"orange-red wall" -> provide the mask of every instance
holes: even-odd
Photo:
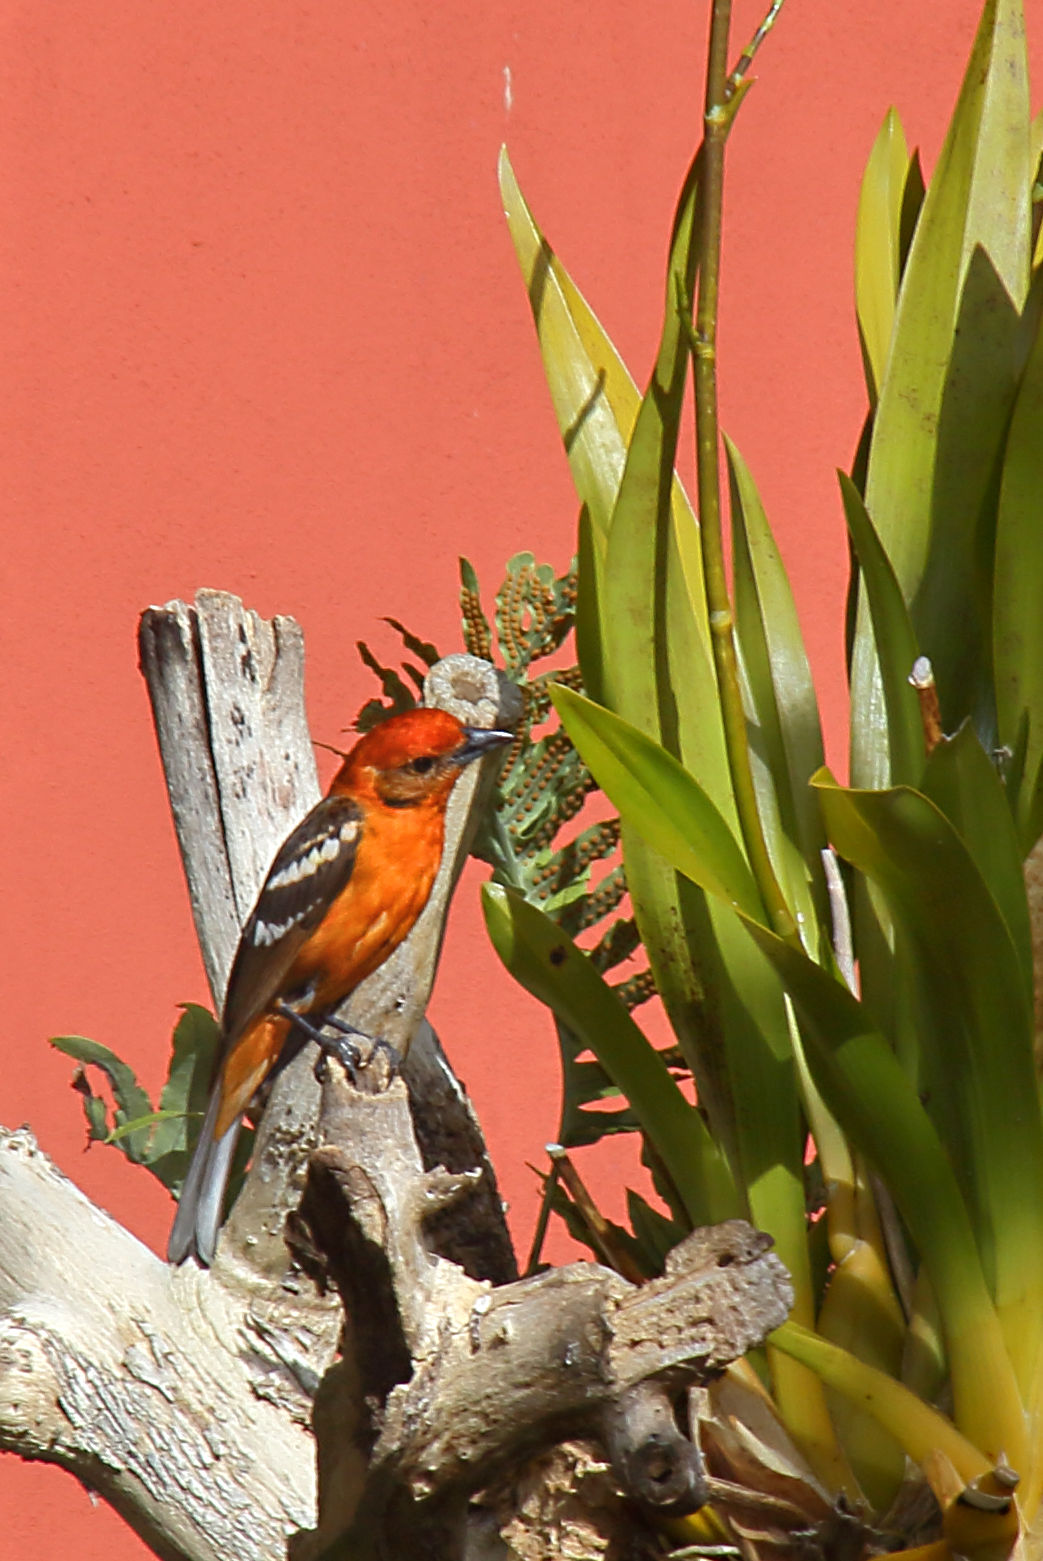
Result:
[[[393,613],[447,649],[456,646],[456,554],[467,553],[491,585],[509,554],[526,547],[564,567],[572,550],[575,503],[546,398],[527,308],[498,205],[494,161],[506,138],[522,185],[556,247],[642,380],[656,339],[664,245],[676,190],[696,134],[706,1],[412,4],[83,0],[76,5],[4,0],[0,7],[3,233],[3,578],[4,1038],[0,1122],[30,1122],[61,1166],[146,1240],[160,1242],[170,1211],[164,1195],[111,1151],[85,1153],[79,1103],[45,1037],[73,1030],[109,1043],[157,1085],[178,1000],[206,999],[134,649],[138,610],[204,585],[231,588],[263,612],[295,612],[307,633],[312,730],[334,744],[371,686],[353,651],[360,634],[390,649],[376,618]],[[892,101],[933,163],[971,41],[979,0],[873,0],[860,6],[790,0],[761,60],[731,145],[721,348],[724,422],[752,465],[790,567],[824,701],[832,756],[842,765],[841,601],[846,559],[832,468],[849,462],[864,406],[849,279],[858,176],[882,114]],[[473,880],[459,896],[433,1014],[478,1103],[522,1239],[530,1234],[534,1160],[556,1128],[556,1062],[548,1024],[501,976],[479,930]],[[144,1547],[64,1474],[0,1458],[0,1555],[29,1560],[128,1561]],[[1037,84],[1043,79],[1040,0],[1027,0]],[[752,31],[763,0],[737,0],[737,39]]]

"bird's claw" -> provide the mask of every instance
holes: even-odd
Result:
[[[338,1058],[350,1072],[352,1068],[344,1054],[349,1046],[355,1053],[354,1067],[367,1066],[377,1053],[382,1053],[386,1058],[391,1076],[397,1075],[402,1063],[402,1056],[394,1046],[382,1037],[374,1037],[336,1016],[325,1018],[324,1025],[340,1032],[337,1041],[323,1035],[319,1044]],[[351,1042],[349,1037],[357,1037],[363,1043],[361,1047]]]
[[[344,1034],[333,1036],[321,1033],[316,1037],[321,1052],[316,1063],[316,1077],[322,1080],[325,1076],[327,1064],[331,1057],[339,1061],[354,1083],[364,1060],[363,1048]]]
[[[401,1055],[391,1043],[356,1030],[352,1032],[363,1044],[359,1045],[347,1035],[336,1036],[322,1035],[319,1039],[320,1052],[315,1064],[315,1074],[320,1083],[325,1080],[330,1057],[335,1057],[343,1065],[352,1084],[365,1093],[380,1093],[397,1076],[401,1063]],[[373,1067],[377,1058],[383,1059],[383,1067]]]
[[[320,1047],[320,1055],[316,1062],[315,1075],[320,1081],[324,1078],[327,1059],[332,1056],[342,1064],[352,1081],[356,1083],[359,1070],[369,1065],[376,1053],[383,1053],[386,1058],[390,1076],[396,1076],[402,1064],[402,1056],[391,1043],[381,1038],[375,1038],[346,1021],[335,1016],[323,1016],[318,1024],[283,1002],[276,1004],[277,1011]],[[329,1035],[328,1030],[336,1031],[336,1035]]]

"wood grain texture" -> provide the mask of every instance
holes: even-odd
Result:
[[[248,1176],[209,1270],[167,1266],[87,1200],[40,1152],[27,1131],[0,1132],[0,1446],[61,1464],[98,1491],[166,1561],[305,1561],[413,1555],[468,1561],[498,1554],[524,1500],[546,1514],[524,1525],[531,1555],[552,1554],[566,1508],[580,1502],[581,1528],[602,1551],[603,1519],[636,1543],[642,1522],[613,1492],[663,1513],[692,1509],[705,1494],[699,1450],[678,1426],[673,1401],[689,1382],[703,1382],[779,1323],[790,1305],[789,1279],[763,1237],[740,1223],[693,1235],[672,1254],[662,1279],[640,1288],[591,1263],[513,1281],[513,1258],[481,1132],[423,1014],[439,955],[446,909],[490,775],[473,766],[457,786],[448,820],[446,851],[431,899],[409,940],[350,1000],[350,1020],[410,1053],[399,1078],[380,1048],[354,1080],[330,1063],[320,1090],[307,1052],[285,1070],[269,1094]],[[141,649],[201,946],[215,998],[222,994],[239,929],[279,843],[317,797],[317,783],[303,712],[303,643],[292,619],[265,623],[224,593],[202,592],[196,602],[151,609],[142,618]],[[508,724],[517,695],[488,664],[457,656],[432,669],[426,696],[476,725]],[[304,1189],[296,1224],[293,1262],[285,1233]],[[556,1445],[572,1437],[588,1438],[596,1453]]]

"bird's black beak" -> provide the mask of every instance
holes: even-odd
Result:
[[[496,748],[513,742],[514,734],[508,731],[495,729],[486,729],[464,726],[465,742],[454,751],[452,757],[455,763],[462,767],[482,757]]]

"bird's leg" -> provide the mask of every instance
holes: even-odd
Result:
[[[281,999],[275,1006],[276,1011],[306,1036],[318,1045],[323,1055],[320,1064],[330,1055],[339,1060],[353,1079],[363,1061],[364,1051],[351,1037],[357,1037],[364,1042],[368,1042],[371,1049],[384,1051],[388,1057],[392,1073],[397,1073],[402,1058],[390,1043],[373,1037],[342,1019],[329,1015],[322,1016],[317,1024]],[[323,1032],[328,1027],[339,1032],[335,1037]]]
[[[324,1024],[341,1032],[344,1037],[357,1036],[368,1043],[373,1051],[381,1051],[386,1055],[392,1075],[397,1074],[402,1064],[402,1057],[398,1050],[388,1041],[379,1037],[374,1037],[345,1021],[333,1015],[324,1018]],[[334,1055],[339,1055],[336,1049],[338,1044],[326,1038],[321,1044],[332,1050]]]
[[[328,1055],[334,1055],[353,1077],[362,1059],[361,1049],[348,1039],[352,1035],[363,1035],[360,1031],[337,1021],[334,1027],[343,1032],[335,1038],[323,1033],[323,1026],[332,1022],[324,1017],[317,1024],[282,999],[275,1004],[275,1010],[308,1038],[316,1043],[323,1054],[323,1059]]]

